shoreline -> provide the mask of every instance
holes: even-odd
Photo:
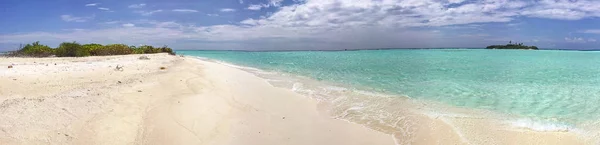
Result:
[[[367,93],[362,95],[350,95],[354,92],[341,88],[326,95],[348,96],[344,98],[334,98],[315,93],[321,85],[318,81],[287,83],[263,76],[272,74],[260,74],[224,64],[188,57],[170,56],[166,54],[151,54],[73,58],[0,58],[0,95],[0,118],[0,142],[8,144],[274,144],[438,144],[593,144],[598,142],[582,140],[570,132],[541,132],[522,130],[501,130],[502,126],[486,119],[436,116],[419,112],[417,108],[427,108],[429,104],[417,104],[408,99],[371,96]],[[385,118],[374,118],[364,114],[380,114]],[[139,60],[138,56],[148,56],[151,60]],[[117,65],[125,65],[122,71],[113,68]],[[14,68],[8,69],[5,65],[14,63]],[[356,106],[361,103],[378,105]]]
[[[268,81],[272,86],[287,89],[306,96],[315,96],[324,95],[328,97],[333,97],[332,95],[352,96],[351,100],[355,100],[359,97],[363,101],[375,99],[386,100],[379,102],[391,101],[398,104],[392,104],[387,106],[402,104],[407,106],[387,110],[411,110],[405,116],[413,116],[412,122],[429,122],[429,127],[438,128],[429,130],[426,127],[413,130],[415,132],[421,132],[411,136],[418,138],[423,141],[428,140],[435,140],[439,143],[441,141],[447,142],[450,138],[454,138],[454,143],[465,144],[488,144],[490,143],[501,144],[595,144],[600,143],[596,138],[600,136],[600,132],[596,133],[600,128],[586,131],[580,130],[572,126],[556,124],[548,122],[540,122],[532,120],[481,109],[450,106],[442,103],[425,100],[414,100],[407,97],[370,92],[352,89],[348,86],[313,80],[307,77],[284,73],[268,71],[250,67],[237,65],[207,58],[196,57],[202,61],[207,61],[224,65],[249,72]],[[343,120],[395,136],[393,132],[399,128],[395,128],[389,129],[390,125],[382,125],[389,128],[383,129],[381,125],[374,125],[370,122],[362,122],[353,118],[344,118],[346,111],[356,111],[357,106],[344,106],[332,114],[331,107],[323,107],[319,111],[326,112],[334,118]],[[323,106],[331,105],[330,101],[339,101],[339,98],[328,100],[318,97],[309,97],[318,101]],[[329,90],[323,95],[314,92],[324,91],[319,89],[331,87],[339,94],[333,93]],[[394,138],[397,144],[407,144],[416,142],[397,142],[406,135]],[[298,83],[302,86],[317,86],[304,90],[298,90]],[[294,83],[293,85],[282,85],[281,81],[290,81]],[[435,132],[444,132],[456,135],[448,138],[448,134],[435,134]],[[417,142],[417,144],[430,144],[435,142]],[[283,77],[290,80],[277,80]],[[374,104],[371,101],[364,104]],[[334,104],[342,106],[347,104]],[[487,138],[482,140],[477,138]],[[342,114],[338,111],[344,111]],[[357,107],[362,109],[365,107]]]

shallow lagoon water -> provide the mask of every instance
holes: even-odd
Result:
[[[522,119],[555,124],[548,127],[565,126],[575,126],[582,123],[598,121],[600,117],[600,61],[600,53],[589,51],[549,51],[461,49],[409,49],[407,50],[372,50],[350,51],[303,51],[281,52],[249,52],[227,51],[178,51],[179,54],[202,57],[226,62],[237,65],[252,67],[264,70],[304,76],[320,81],[346,85],[366,91],[405,97],[417,100],[435,101],[440,103],[463,108],[472,108],[516,116],[523,118],[515,122],[516,126],[522,125],[539,126],[539,123],[530,123]]]

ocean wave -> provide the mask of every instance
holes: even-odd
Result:
[[[546,132],[566,132],[573,131],[576,129],[575,128],[569,125],[564,124],[554,123],[544,121],[528,119],[519,119],[515,120],[511,120],[506,123],[509,124],[513,127],[524,129]]]

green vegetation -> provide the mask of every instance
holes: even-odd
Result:
[[[133,50],[128,46],[124,44],[110,44],[95,50],[93,53],[98,56],[117,55],[121,55],[132,54]]]
[[[495,45],[487,46],[486,49],[525,49],[534,50],[538,50],[538,47],[534,46],[527,46],[522,44],[524,43],[517,43],[513,44],[511,40],[508,45]]]
[[[103,45],[99,44],[91,43],[93,44],[86,44],[81,46],[87,51],[90,52],[90,55],[97,56],[97,54],[95,54],[96,50],[101,49],[104,47]]]
[[[90,56],[90,52],[84,48],[81,44],[74,42],[62,42],[59,47],[55,49],[55,55],[58,57],[79,57]]]
[[[50,47],[46,45],[43,45],[39,44],[39,41],[31,44],[28,44],[24,46],[19,50],[15,52],[13,52],[15,56],[21,56],[40,57],[46,57],[50,56],[54,54],[54,50]]]
[[[74,57],[97,56],[117,55],[138,54],[167,53],[175,56],[175,52],[170,48],[166,46],[160,47],[155,47],[146,45],[138,47],[132,46],[128,46],[124,44],[111,44],[107,45],[95,44],[86,44],[82,45],[76,42],[65,42],[60,44],[58,48],[52,48],[46,45],[42,45],[37,42],[33,42],[35,43],[25,45],[18,50],[17,51],[9,52],[7,56],[28,57],[47,57],[51,56],[62,57]]]

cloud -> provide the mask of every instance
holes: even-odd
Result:
[[[136,11],[133,13],[137,13],[142,15],[143,16],[150,16],[154,14],[155,13],[163,12],[163,10],[158,9],[160,10],[148,11]]]
[[[215,17],[220,15],[217,14],[207,14],[207,16]]]
[[[101,3],[92,3],[84,5],[87,7],[96,6],[100,4]]]
[[[525,11],[521,13],[527,16],[529,16],[543,18],[557,19],[572,20],[577,20],[581,19],[586,16],[585,12],[567,9],[543,9],[545,10]]]
[[[141,4],[137,4],[129,5],[128,8],[132,8],[137,9],[138,8],[142,8],[146,6],[146,4],[142,3]]]
[[[239,3],[242,4],[245,2],[243,0],[239,0]]]
[[[269,0],[269,3],[267,4],[253,4],[249,5],[246,9],[251,10],[259,10],[263,8],[276,7],[280,7],[283,0]]]
[[[55,43],[55,45],[65,41],[75,41],[84,43],[88,43],[92,42],[109,44],[110,43],[138,44],[143,43],[162,45],[174,42],[170,37],[174,37],[180,39],[183,37],[182,32],[174,29],[150,27],[145,28],[143,27],[126,27],[132,25],[123,25],[124,27],[104,29],[100,30],[88,30],[70,31],[58,33],[42,32],[35,32],[26,34],[6,35],[1,35],[0,43],[23,42],[28,42],[32,40],[37,40],[48,43]],[[36,39],[29,39],[34,38]]]
[[[63,21],[70,22],[86,22],[86,21],[94,19],[94,16],[84,17],[77,17],[70,15],[61,15],[60,17]]]
[[[566,20],[579,20],[584,18],[593,17],[600,17],[600,1],[582,0],[575,1],[571,0],[541,0],[539,1],[535,1],[529,2],[528,7],[521,12],[520,14],[524,16],[533,17],[553,19]]]
[[[99,7],[98,9],[106,11],[110,11],[110,9],[108,8],[103,7]]]
[[[122,24],[123,27],[135,27],[135,24],[129,23],[125,23],[127,24]]]
[[[600,29],[588,29],[590,30],[586,30],[582,31],[583,33],[596,34],[600,34]]]
[[[522,23],[508,23],[507,26],[512,27],[518,26],[524,24]]]
[[[116,24],[122,22],[120,21],[109,21],[107,22],[103,22],[99,24]]]
[[[184,26],[180,24],[172,21],[168,21],[170,22],[159,22],[155,24],[156,27],[163,28],[179,28]]]
[[[187,9],[174,9],[171,11],[176,12],[183,12],[192,13],[199,12],[197,10]]]
[[[235,9],[227,8],[223,8],[219,10],[222,12],[235,12],[236,10]]]
[[[572,38],[566,37],[563,39],[567,42],[572,43],[581,43],[592,42],[596,42],[597,40],[592,38],[588,38],[588,39],[581,37],[574,37]]]
[[[585,43],[587,42],[584,38],[580,37],[574,37],[572,38],[566,37],[563,39],[567,42],[572,43]]]
[[[284,1],[282,0],[269,0],[269,4],[272,6],[278,7],[282,5],[280,4]]]
[[[259,10],[263,8],[264,7],[268,7],[268,5],[260,4],[256,4],[258,5],[250,5],[245,9],[252,10]]]

